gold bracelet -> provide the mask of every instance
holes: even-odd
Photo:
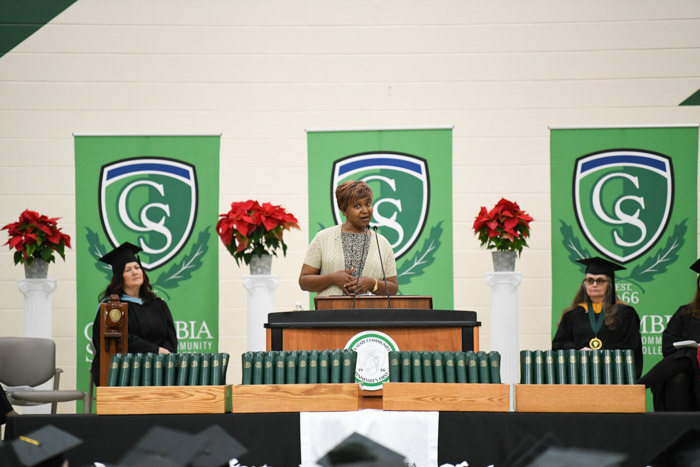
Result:
[[[378,287],[378,281],[375,277],[375,285],[372,291],[373,293],[377,291]]]

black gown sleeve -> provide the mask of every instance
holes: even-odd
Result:
[[[618,312],[620,317],[617,321],[617,327],[613,332],[617,334],[617,339],[613,342],[605,346],[605,348],[616,349],[630,349],[634,352],[635,361],[636,379],[640,378],[643,368],[643,356],[642,343],[640,331],[640,319],[635,309],[630,306],[623,306]]]
[[[157,299],[138,307],[138,313],[136,312],[137,306],[130,304],[129,327],[129,353],[158,353],[160,347],[165,348],[171,352],[177,352],[177,339],[172,315],[167,305],[163,300]]]
[[[686,307],[682,306],[672,315],[662,335],[662,353],[664,357],[668,356],[677,352],[678,350],[673,345],[674,342],[685,340],[688,338],[685,331],[687,327],[680,312]]]
[[[572,316],[573,318],[573,310],[562,316],[556,333],[552,341],[552,350],[558,350],[579,349],[574,341]]]
[[[4,424],[6,420],[6,414],[14,410],[8,399],[4,389],[0,385],[0,424]]]
[[[174,326],[174,322],[171,311],[165,302],[162,302],[166,316],[167,328],[167,333],[166,338],[162,346],[168,350],[172,353],[178,352],[177,351],[178,344],[176,331]]]

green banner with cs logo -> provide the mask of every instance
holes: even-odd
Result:
[[[88,369],[93,357],[90,341],[99,295],[106,287],[112,276],[111,267],[98,261],[104,254],[127,241],[141,247],[140,259],[158,296],[167,302],[175,322],[179,352],[216,352],[218,347],[218,246],[214,225],[218,217],[219,152],[220,135],[147,136],[77,135],[75,139],[77,289],[78,297],[77,324],[77,351],[78,387],[88,389]]]
[[[691,302],[694,295],[696,274],[689,269],[697,255],[697,182],[698,126],[679,126],[674,127],[602,128],[570,128],[552,129],[550,138],[551,160],[552,260],[552,336],[556,329],[563,309],[569,306],[584,275],[584,267],[575,261],[582,258],[599,256],[615,262],[627,268],[616,273],[616,291],[619,298],[634,307],[640,316],[645,372],[661,359],[661,335],[669,319],[679,306]]]
[[[374,211],[371,223],[391,244],[397,263],[399,295],[432,295],[435,308],[453,309],[452,216],[452,130],[447,128],[436,129],[308,131],[309,209],[309,241],[323,228],[342,223],[344,219],[335,202],[335,188],[347,180],[363,180],[372,188]]]

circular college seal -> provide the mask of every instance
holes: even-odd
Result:
[[[382,388],[382,383],[389,381],[389,358],[388,356],[390,351],[398,351],[398,347],[391,337],[381,332],[375,331],[365,331],[352,336],[344,348],[354,350],[357,354],[357,360],[355,376],[355,380],[360,383],[362,388],[366,390],[378,390]]]

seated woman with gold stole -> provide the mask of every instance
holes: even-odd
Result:
[[[639,316],[634,308],[623,302],[618,300],[615,291],[615,270],[625,270],[625,268],[602,258],[596,257],[577,261],[587,266],[584,279],[571,305],[562,312],[557,331],[552,342],[552,350],[632,349],[634,354],[636,378],[642,374],[643,358]]]
[[[344,223],[323,230],[316,235],[309,246],[299,278],[299,285],[303,291],[317,292],[319,296],[360,294],[369,292],[379,295],[396,294],[398,290],[397,271],[393,251],[387,239],[369,228],[373,213],[373,193],[368,185],[361,181],[347,181],[338,186],[335,193],[338,207],[346,218]],[[386,275],[386,283],[382,271],[382,262]],[[381,253],[378,249],[377,238],[381,246]]]
[[[136,255],[141,249],[130,243],[126,242],[103,257],[99,260],[111,265],[113,273],[112,281],[101,295],[101,303],[107,301],[112,294],[119,295],[120,301],[128,303],[128,353],[162,353],[166,354],[177,351],[177,338],[172,315],[166,303],[155,295],[146,273],[141,267],[141,263]],[[99,306],[93,328],[93,344],[96,350],[90,371],[96,384],[99,382],[100,318]]]
[[[662,351],[664,358],[639,380],[637,384],[643,384],[652,390],[655,411],[700,411],[700,350],[697,345],[700,340],[700,277],[698,275],[695,296],[692,302],[679,308],[670,319],[662,336]],[[700,259],[689,268],[700,275]]]

